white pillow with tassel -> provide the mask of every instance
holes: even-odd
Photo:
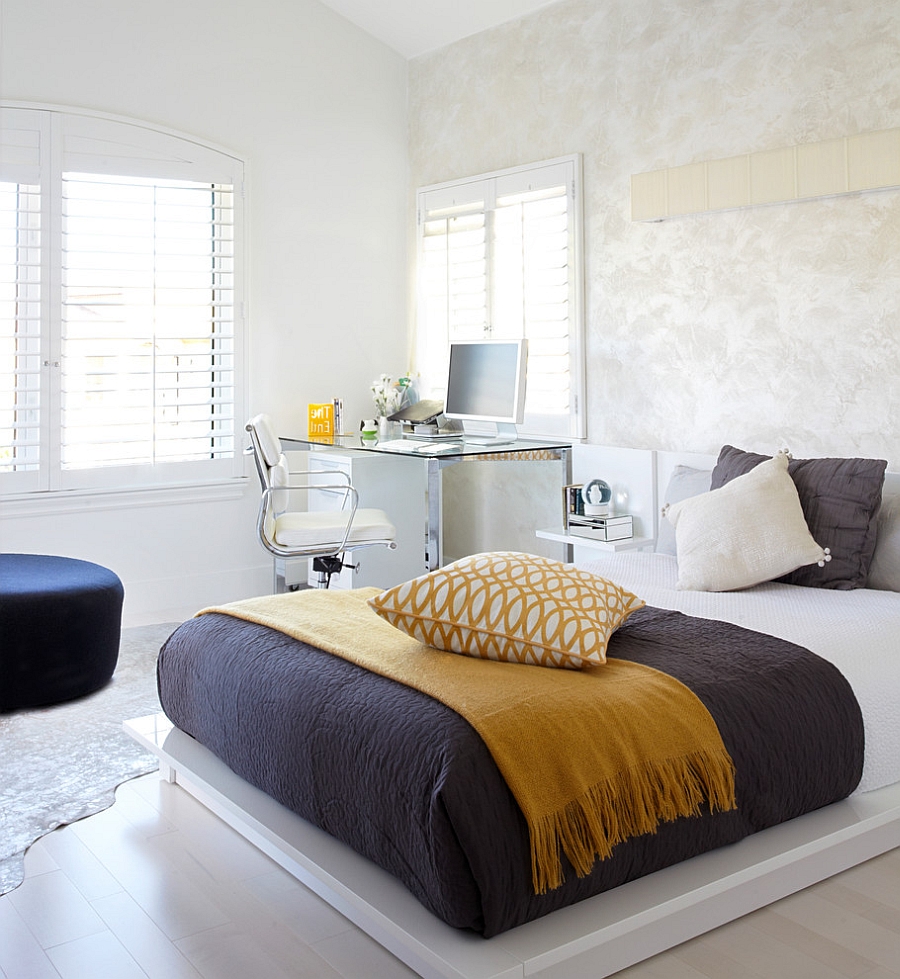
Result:
[[[777,578],[801,566],[817,563],[822,565],[831,559],[830,552],[818,545],[809,532],[795,485],[788,472],[788,455],[780,453],[719,488],[681,501],[665,508],[665,516],[675,527],[679,576],[677,587],[682,590],[723,591],[737,590]]]

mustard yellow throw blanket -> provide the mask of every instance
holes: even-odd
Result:
[[[380,618],[366,603],[380,589],[370,588],[349,591],[311,590],[242,601],[198,613],[219,612],[267,626],[432,696],[464,717],[479,732],[522,811],[530,831],[534,890],[540,895],[563,882],[560,851],[565,853],[579,877],[589,873],[597,858],[607,858],[616,844],[636,835],[654,832],[660,822],[699,813],[704,802],[713,810],[735,809],[733,765],[710,714],[696,696],[680,682],[651,668],[623,660],[609,659],[605,665],[575,671],[477,659],[437,650],[413,640]]]

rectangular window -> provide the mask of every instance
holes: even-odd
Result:
[[[423,390],[441,396],[450,342],[483,338],[527,338],[529,342],[526,418],[522,433],[569,438],[584,438],[582,273],[580,158],[572,157],[421,189],[418,194],[419,280],[417,367],[423,378]]]
[[[189,140],[123,121],[47,110],[27,110],[27,117],[3,107],[1,151],[39,115],[37,183],[0,182],[0,431],[0,486],[8,492],[149,486],[243,474],[236,420],[243,417],[243,384],[240,262],[242,164],[233,158]],[[11,155],[0,152],[0,179]]]

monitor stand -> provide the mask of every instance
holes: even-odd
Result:
[[[516,425],[512,423],[497,422],[495,434],[486,434],[482,432],[465,432],[464,441],[468,444],[489,446],[513,443],[519,439]]]
[[[463,438],[463,432],[462,428],[456,429],[441,429],[436,426],[421,426],[417,425],[410,431],[405,431],[402,436],[407,439],[427,441],[442,440],[459,440]]]

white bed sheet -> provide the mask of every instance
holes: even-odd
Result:
[[[719,593],[676,590],[677,561],[670,555],[643,552],[620,552],[596,557],[583,565],[586,569],[613,580],[645,600],[648,605],[681,611],[685,614],[725,621],[790,641],[811,650],[834,664],[843,673],[854,691],[864,716],[866,746],[864,768],[858,792],[870,791],[900,780],[900,593],[863,589],[843,591],[770,583],[735,592]]]

